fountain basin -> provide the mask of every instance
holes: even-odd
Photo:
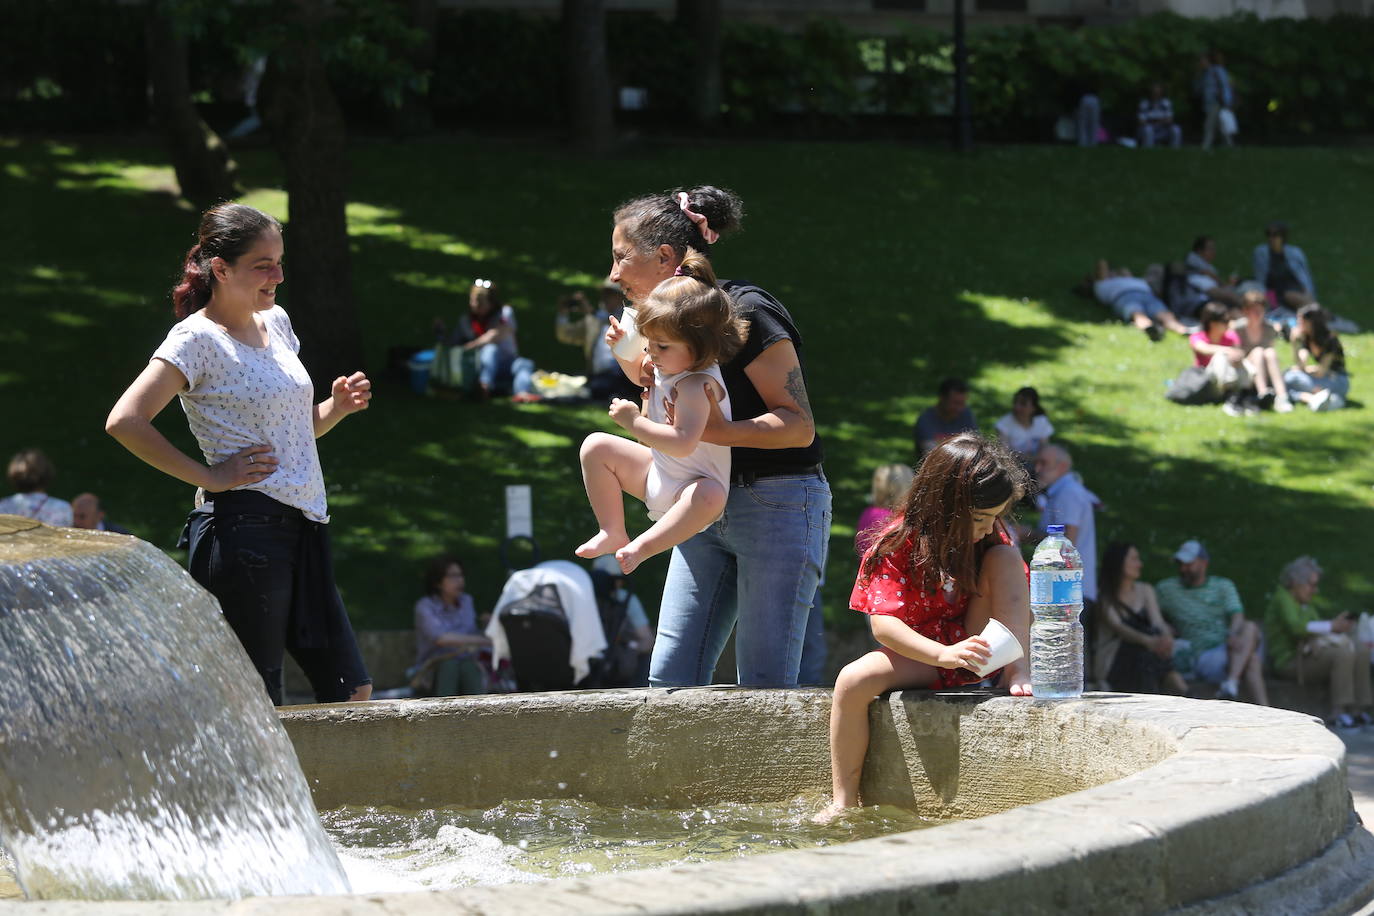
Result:
[[[0,904],[0,916],[130,914],[396,913],[921,913],[1110,911],[1116,913],[1264,911],[1347,914],[1374,897],[1374,839],[1355,820],[1344,775],[1344,745],[1310,716],[1234,703],[1101,694],[1070,701],[1034,701],[974,694],[909,692],[879,699],[872,708],[873,738],[862,787],[868,801],[906,805],[926,817],[969,819],[940,827],[826,848],[540,884],[415,893],[154,904],[61,902]],[[695,689],[578,692],[286,708],[280,711],[318,805],[493,806],[506,798],[580,797],[602,804],[686,806],[822,794],[828,787],[828,690]]]

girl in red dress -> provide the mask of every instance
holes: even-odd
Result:
[[[963,433],[943,442],[924,459],[901,505],[900,514],[888,525],[865,556],[850,601],[851,609],[870,615],[871,631],[882,647],[845,666],[835,682],[830,726],[833,802],[817,819],[827,819],[858,803],[858,789],[869,738],[868,706],[878,694],[897,688],[944,688],[983,680],[968,668],[989,658],[989,646],[978,634],[993,616],[1016,634],[1026,652],[1030,620],[1027,569],[1002,520],[1025,492],[1028,478],[1020,463],[1004,447],[975,433]],[[1001,670],[1001,683],[1014,696],[1030,696],[1027,655]]]

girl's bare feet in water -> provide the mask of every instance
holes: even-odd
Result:
[[[592,559],[607,554],[616,552],[627,545],[629,541],[627,534],[622,530],[618,532],[609,532],[602,528],[593,537],[575,549],[575,554],[581,558]]]
[[[816,814],[812,816],[810,820],[812,824],[823,826],[831,823],[842,816],[850,809],[845,806],[832,802]]]

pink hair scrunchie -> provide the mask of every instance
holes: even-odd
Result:
[[[709,226],[706,216],[690,209],[688,193],[679,191],[678,197],[680,208],[685,215],[697,226],[706,244],[714,244],[719,238],[719,234]]]

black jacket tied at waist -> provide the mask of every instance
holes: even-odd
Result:
[[[235,516],[251,515],[279,518],[282,525],[296,527],[295,568],[286,642],[288,648],[323,648],[340,644],[341,638],[351,643],[351,629],[342,600],[334,584],[331,547],[328,526],[306,518],[301,511],[254,490],[234,490],[221,493],[206,493],[203,504],[191,512],[178,544],[188,550],[188,568],[193,578],[214,593],[213,580],[220,533],[216,528]]]

